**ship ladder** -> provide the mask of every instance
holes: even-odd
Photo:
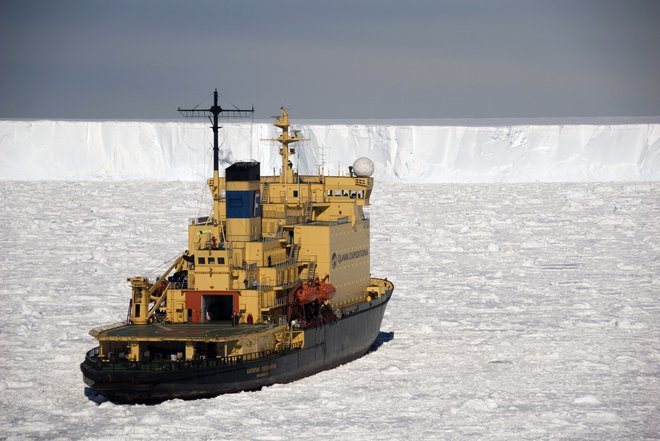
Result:
[[[296,262],[298,261],[299,253],[300,246],[297,244],[293,244],[291,251],[291,263]]]
[[[310,280],[314,279],[315,276],[316,264],[315,262],[309,262],[308,267],[308,279]]]
[[[305,219],[308,223],[312,221],[313,208],[314,208],[312,204],[310,203],[308,203],[306,207],[306,215]]]

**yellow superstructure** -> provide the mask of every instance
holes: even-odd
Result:
[[[282,172],[280,176],[259,177],[259,163],[238,163],[228,168],[226,178],[213,177],[208,183],[214,200],[213,217],[194,219],[189,227],[188,260],[182,260],[178,270],[187,271],[187,289],[167,289],[167,320],[174,323],[200,320],[207,321],[206,311],[190,311],[190,301],[186,309],[185,290],[213,293],[230,293],[237,302],[232,309],[240,315],[240,322],[267,322],[285,316],[288,290],[296,283],[317,277],[325,278],[337,288],[337,294],[328,302],[332,305],[345,305],[363,300],[370,285],[369,220],[364,216],[363,207],[368,204],[373,184],[372,178],[348,176],[299,176],[289,162],[289,154],[294,153],[291,144],[301,139],[290,136],[287,111],[283,107],[275,125],[283,130],[278,139],[282,158]]]

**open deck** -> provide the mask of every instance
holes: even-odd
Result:
[[[219,322],[203,323],[163,324],[157,323],[142,325],[126,324],[105,329],[99,329],[93,334],[99,341],[159,341],[164,340],[187,341],[220,341],[235,340],[243,336],[259,334],[266,332],[271,333],[279,325],[269,324],[240,324],[234,327],[228,320]]]

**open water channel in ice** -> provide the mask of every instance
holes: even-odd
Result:
[[[154,273],[186,246],[186,218],[206,214],[207,197],[202,184],[174,183],[0,182],[0,438],[15,439],[252,439],[256,440],[313,439],[659,439],[660,429],[660,183],[400,185],[377,183],[370,212],[372,227],[372,274],[393,280],[396,287],[381,328],[395,337],[358,361],[285,385],[277,385],[258,391],[187,402],[176,400],[153,406],[98,405],[86,397],[78,365],[95,341],[86,334],[93,327],[125,318],[129,299],[126,276]]]

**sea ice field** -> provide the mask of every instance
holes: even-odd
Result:
[[[372,243],[372,274],[393,280],[396,288],[380,329],[390,337],[371,353],[346,365],[288,384],[272,386],[259,391],[193,401],[174,400],[153,406],[112,404],[86,395],[79,364],[95,342],[87,333],[91,328],[126,318],[130,291],[125,278],[134,275],[154,275],[186,247],[186,219],[206,213],[210,202],[204,184],[192,182],[94,182],[0,181],[0,355],[0,439],[209,440],[395,440],[660,439],[660,182],[480,184],[406,184],[377,181],[370,208]]]

